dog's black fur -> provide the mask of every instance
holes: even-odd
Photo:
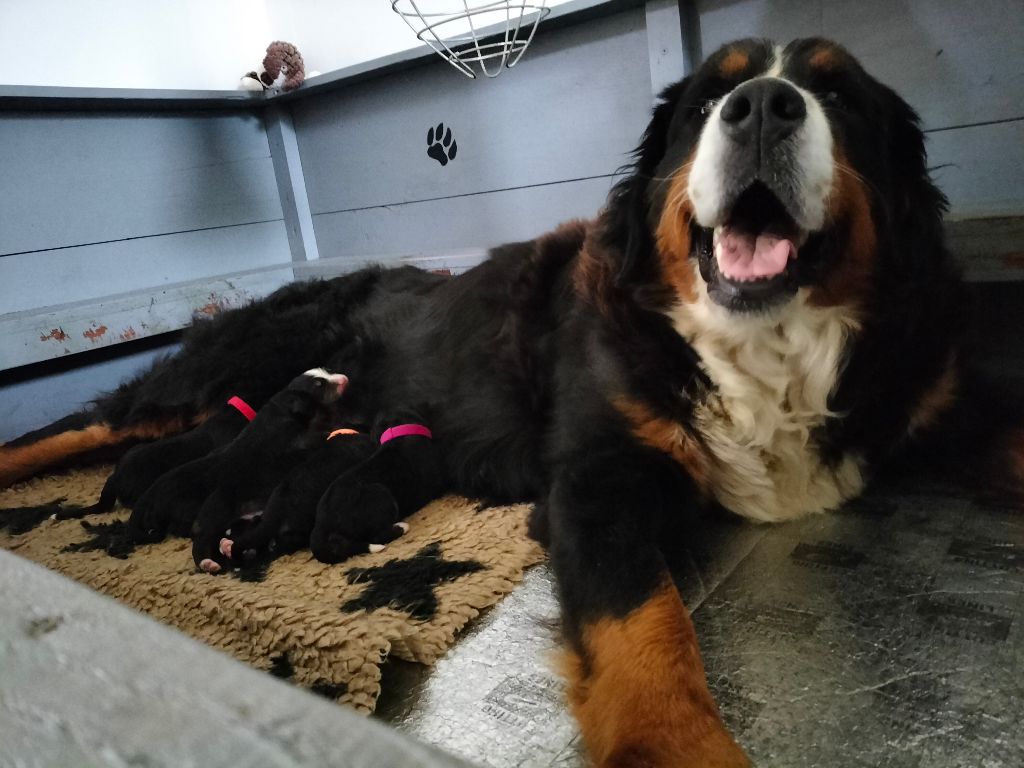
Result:
[[[274,490],[267,502],[264,513],[250,525],[241,527],[233,522],[232,529],[221,543],[221,551],[234,565],[286,554],[309,547],[316,516],[317,505],[322,495],[336,478],[373,455],[379,445],[368,432],[334,437],[310,448],[307,455]]]
[[[496,501],[540,498],[570,651],[570,697],[592,756],[601,765],[744,765],[746,759],[724,731],[706,689],[688,618],[669,579],[663,553],[700,532],[699,512],[721,492],[711,440],[732,424],[728,410],[717,409],[723,384],[697,349],[707,328],[681,332],[672,314],[710,298],[737,335],[801,291],[811,306],[848,313],[850,329],[827,346],[840,358],[826,413],[808,428],[808,462],[830,469],[854,455],[865,473],[920,445],[954,444],[949,428],[966,423],[963,352],[958,343],[963,291],[940,227],[945,200],[928,177],[922,134],[914,111],[892,91],[871,78],[849,54],[826,40],[796,40],[782,51],[779,72],[821,104],[837,168],[828,214],[781,276],[756,287],[723,283],[714,259],[714,227],[698,223],[685,179],[714,107],[766,73],[777,52],[767,41],[743,40],[717,51],[694,75],[665,90],[626,178],[615,186],[597,222],[571,224],[534,241],[499,247],[477,268],[451,279],[402,270],[372,270],[320,284],[295,287],[193,329],[180,353],[101,402],[84,420],[117,428],[173,416],[191,418],[221,402],[245,381],[260,380],[269,390],[283,385],[292,372],[325,360],[351,336],[363,339],[364,370],[353,380],[352,397],[368,415],[413,402],[425,402],[447,482],[453,490]],[[771,168],[736,166],[720,182],[752,174],[759,186],[792,169],[796,156],[781,139],[764,154]],[[264,338],[249,332],[250,323],[266,323],[283,302],[302,332]],[[20,446],[0,452],[0,477],[13,478],[43,464]],[[1015,425],[987,423],[972,448],[988,458],[1008,448],[997,436]],[[736,367],[730,375],[761,385],[757,371]],[[45,461],[67,458],[57,446]]]
[[[228,445],[224,446],[201,458],[192,460],[161,475],[141,496],[131,512],[127,529],[130,539],[136,543],[152,543],[162,540],[168,535],[182,537],[189,536],[198,511],[206,498],[212,491],[220,475],[220,461]]]

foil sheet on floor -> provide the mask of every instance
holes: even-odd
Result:
[[[841,766],[853,768],[1020,768],[1024,763],[1024,518],[1019,511],[983,504],[937,482],[880,487],[842,511],[780,526],[755,526],[726,520],[709,526],[705,539],[682,557],[675,573],[685,600],[693,610],[711,686],[727,723],[759,766]],[[381,701],[380,716],[413,735],[487,767],[554,766],[573,768],[584,765],[574,725],[564,709],[562,685],[553,671],[557,612],[550,573],[543,565],[530,572],[521,587],[473,628],[429,674],[413,667],[388,669],[384,687],[395,689]]]

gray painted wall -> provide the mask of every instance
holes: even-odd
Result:
[[[218,303],[219,298],[201,289],[215,276],[288,261],[288,244],[267,136],[260,115],[244,110],[218,112],[38,111],[10,110],[0,113],[0,217],[0,369],[74,353],[182,327],[192,310]],[[173,286],[188,281],[204,283],[187,295],[192,304],[183,311],[172,310],[173,322],[166,322],[158,307]],[[108,296],[139,292],[134,311],[107,317]]]
[[[539,33],[517,68],[493,80],[469,80],[441,61],[343,88],[331,94],[293,103],[294,122],[320,256],[355,255],[369,253],[428,253],[455,247],[479,247],[532,237],[567,218],[592,216],[602,204],[617,168],[624,164],[644,129],[652,101],[651,64],[643,6],[583,24]],[[442,122],[458,146],[456,157],[444,166],[427,155],[428,131]]]
[[[91,360],[89,355],[78,356],[75,368],[35,376],[0,387],[0,443],[42,426],[87,406],[91,400],[103,392],[115,389],[120,382],[138,373],[150,365],[162,354],[169,354],[177,349],[177,344],[169,344],[160,348],[137,352],[131,351],[131,345],[123,346],[123,352],[113,359]]]
[[[267,137],[260,115],[246,111],[7,111],[0,113],[0,370],[89,350],[182,327],[193,310],[233,304],[281,285],[281,278],[265,285],[251,279],[239,290],[212,277],[289,260],[288,244]],[[79,370],[0,388],[0,441],[10,438],[73,409],[147,362],[153,355],[129,353],[122,359],[100,363],[85,358]]]

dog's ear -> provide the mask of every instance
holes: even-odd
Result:
[[[604,218],[606,243],[613,248],[619,261],[614,270],[617,281],[625,279],[653,250],[654,241],[648,218],[648,187],[669,146],[670,129],[680,100],[691,82],[690,76],[662,90],[641,142],[633,153],[634,163],[627,167],[629,175],[613,187],[609,196]]]
[[[948,205],[947,199],[931,179],[928,167],[924,135],[920,126],[920,119],[914,109],[892,90],[886,86],[878,84],[883,93],[889,118],[885,123],[887,127],[887,157],[893,198],[890,203],[893,219],[888,225],[901,241],[897,250],[902,258],[907,259],[911,268],[922,259],[927,260],[938,258],[944,247],[944,233],[942,221]]]

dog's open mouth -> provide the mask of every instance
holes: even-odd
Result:
[[[793,218],[774,194],[760,182],[756,182],[739,195],[725,221],[713,229],[711,256],[704,275],[712,299],[728,308],[742,310],[764,309],[796,292],[796,282],[793,278],[794,265],[807,235],[799,229]]]

